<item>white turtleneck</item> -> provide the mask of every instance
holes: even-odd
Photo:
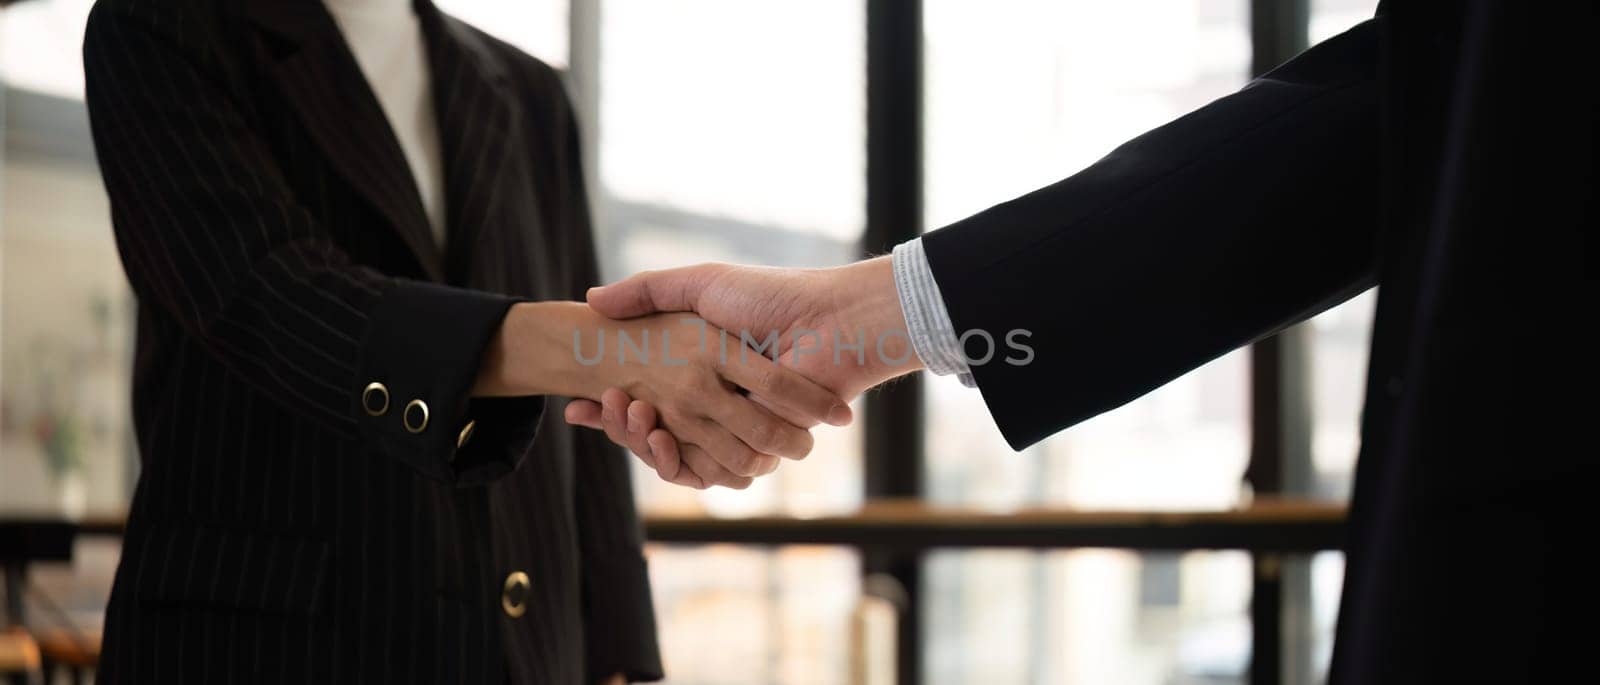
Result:
[[[442,247],[445,241],[446,207],[441,148],[434,107],[425,40],[411,0],[323,0],[335,20],[369,85],[374,92],[398,140],[414,179],[436,241]]]

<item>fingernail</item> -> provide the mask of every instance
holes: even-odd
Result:
[[[596,294],[604,288],[604,286],[595,286],[587,289],[586,294],[586,299],[590,298]]]
[[[629,433],[638,433],[642,428],[640,421],[629,412],[627,419],[626,428]]]
[[[846,406],[841,404],[835,405],[829,410],[827,421],[830,425],[841,426],[848,425],[852,415],[850,409]]]

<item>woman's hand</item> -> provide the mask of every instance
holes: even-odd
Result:
[[[573,399],[566,407],[564,417],[569,424],[603,431],[612,442],[631,451],[665,481],[676,484],[700,488],[705,487],[704,481],[691,469],[682,468],[681,452],[676,439],[669,431],[658,427],[656,410],[647,402],[632,399],[620,389],[613,388],[605,391],[600,402],[583,399]]]
[[[742,347],[737,336],[728,336],[688,314],[662,314],[615,322],[600,316],[582,304],[559,302],[515,304],[486,355],[477,390],[480,395],[553,394],[602,401],[610,387],[648,406],[636,410],[636,425],[658,424],[671,434],[654,438],[661,449],[651,449],[651,430],[641,439],[626,436],[628,406],[613,399],[614,422],[625,430],[607,434],[645,457],[653,456],[689,467],[674,470],[669,479],[695,487],[747,487],[752,477],[773,471],[780,457],[804,458],[813,445],[806,428],[822,421],[849,421],[848,407],[830,391],[760,354]],[[759,403],[747,394],[760,395]],[[665,445],[674,436],[675,446]]]

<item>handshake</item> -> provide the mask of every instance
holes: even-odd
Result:
[[[618,283],[589,290],[587,305],[570,302],[521,303],[512,307],[495,342],[488,348],[475,391],[481,395],[551,394],[575,397],[564,412],[567,423],[605,431],[610,440],[632,451],[667,481],[692,487],[747,487],[754,478],[775,471],[781,458],[803,459],[814,445],[809,429],[820,423],[847,425],[853,418],[847,402],[878,383],[923,368],[905,327],[889,257],[828,269],[797,270],[712,264],[641,273]]]
[[[638,274],[617,284],[591,289],[586,297],[592,313],[609,319],[590,335],[574,328],[571,351],[579,363],[597,371],[594,385],[569,404],[564,415],[569,423],[604,431],[610,440],[630,450],[667,481],[691,487],[748,487],[753,478],[773,472],[782,458],[803,459],[814,445],[808,429],[820,423],[842,426],[853,420],[847,402],[875,385],[922,368],[905,328],[888,257],[831,269],[797,270],[712,264]]]

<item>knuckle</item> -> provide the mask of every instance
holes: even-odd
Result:
[[[720,377],[712,361],[696,357],[690,361],[690,366],[693,371],[689,380],[689,386],[692,391],[703,394],[708,393],[714,389],[720,387]]]
[[[755,379],[756,391],[766,395],[770,395],[776,391],[781,383],[779,370],[775,367],[767,367],[758,371]]]
[[[729,471],[735,476],[740,477],[749,477],[757,474],[758,464],[756,459],[754,453],[747,450],[743,450],[731,456],[730,462],[727,466]]]
[[[788,456],[798,456],[809,450],[808,444],[810,436],[808,432],[800,429],[790,427],[774,428],[765,446],[758,449],[768,454]]]
[[[769,452],[773,449],[778,438],[776,429],[770,422],[759,420],[752,424],[748,430],[749,446],[757,451]]]

